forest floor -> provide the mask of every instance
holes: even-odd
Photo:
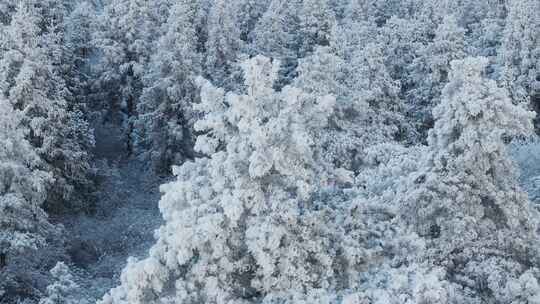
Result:
[[[130,256],[140,258],[145,256],[154,241],[153,232],[163,223],[158,206],[160,196],[159,187],[166,179],[155,176],[152,171],[147,169],[141,161],[127,156],[123,144],[121,133],[118,126],[111,125],[100,128],[96,128],[96,166],[98,170],[99,182],[95,210],[94,214],[66,218],[62,223],[67,231],[69,247],[68,251],[78,283],[87,293],[87,299],[99,299],[111,288],[119,284],[120,274]]]

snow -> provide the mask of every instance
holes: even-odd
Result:
[[[136,158],[127,158],[122,140],[120,128],[114,124],[106,124],[96,129],[96,154],[100,157],[96,160],[100,177],[96,201],[93,214],[70,215],[58,220],[65,228],[69,238],[67,242],[69,246],[68,251],[73,264],[72,270],[76,275],[77,283],[87,292],[86,297],[96,300],[102,297],[105,292],[119,283],[120,273],[127,263],[127,257],[143,257],[147,255],[148,249],[154,243],[153,231],[161,225],[162,221],[158,207],[159,195],[159,185],[167,180],[157,176]]]
[[[525,139],[524,140],[514,141],[510,147],[510,151],[512,158],[517,165],[519,170],[519,181],[521,186],[527,193],[532,203],[538,208],[540,208],[540,139],[537,136]]]
[[[0,304],[286,304],[371,304],[540,303],[540,139],[528,137],[540,128],[540,119],[533,119],[540,85],[538,0],[493,1],[489,0],[89,0],[0,0]]]

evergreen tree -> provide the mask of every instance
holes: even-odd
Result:
[[[53,241],[59,240],[59,231],[49,223],[47,216],[42,207],[47,195],[47,190],[54,180],[52,175],[45,170],[43,162],[33,147],[24,136],[30,131],[22,126],[23,114],[13,109],[9,101],[0,96],[0,246],[0,301],[15,303],[19,299],[30,298],[36,295],[36,280],[40,275],[39,270],[42,266],[50,261],[50,250],[43,250],[49,245],[59,245]]]
[[[334,13],[328,0],[307,0],[302,2],[302,7],[299,13],[300,15],[300,34],[302,38],[302,44],[300,54],[306,54],[318,46],[328,46],[330,43],[331,31],[336,23],[336,18]]]
[[[268,8],[270,2],[265,2],[254,0],[238,0],[237,3],[238,10],[237,13],[237,17],[239,22],[240,30],[240,38],[246,45],[246,47],[251,48],[254,41],[254,32],[255,28],[263,14]],[[248,52],[252,52],[254,50],[248,50]]]
[[[6,25],[10,23],[11,17],[16,8],[16,2],[14,1],[7,1],[7,0],[0,3],[0,25]]]
[[[158,172],[169,172],[173,164],[180,164],[188,158],[193,158],[193,129],[194,115],[192,105],[197,99],[198,90],[194,83],[194,78],[201,73],[201,55],[197,51],[197,38],[195,30],[195,25],[197,13],[197,7],[192,1],[179,1],[171,9],[169,20],[165,25],[167,31],[160,39],[157,46],[158,52],[151,58],[151,70],[145,79],[145,87],[137,110],[139,114],[136,121],[137,141],[137,148],[145,160],[151,160]]]
[[[412,104],[411,113],[415,114],[417,122],[422,126],[417,128],[425,133],[433,126],[433,119],[431,116],[432,108],[440,103],[440,97],[442,89],[448,81],[448,76],[450,68],[450,62],[454,60],[465,58],[465,30],[457,25],[457,20],[452,16],[443,17],[442,23],[437,26],[434,39],[418,52],[418,57],[413,60],[412,67],[412,81],[415,85],[414,89],[410,90],[408,94]]]
[[[512,99],[516,102],[529,101],[532,94],[533,84],[540,79],[540,33],[538,29],[540,26],[540,21],[537,13],[540,9],[540,2],[533,0],[526,0],[524,1],[508,1],[508,15],[506,25],[504,32],[503,43],[501,52],[502,80],[511,93]]]
[[[280,74],[280,78],[276,83],[279,88],[291,82],[295,75],[294,71],[297,65],[297,59],[303,57],[299,54],[302,44],[300,34],[300,22],[299,15],[301,7],[301,1],[297,0],[288,1],[282,0],[272,0],[257,24],[254,31],[254,46],[256,54],[261,54],[268,57],[278,59],[282,62]]]
[[[81,2],[70,13],[65,22],[65,35],[64,47],[67,49],[66,68],[63,72],[66,78],[66,82],[72,93],[74,108],[79,109],[85,114],[90,111],[89,106],[91,94],[90,85],[93,76],[90,65],[90,61],[95,55],[95,48],[92,42],[92,29],[95,28],[95,16],[93,13],[94,9],[88,2]]]
[[[255,46],[258,52],[267,56],[277,58],[299,58],[298,54],[301,44],[298,37],[300,24],[299,15],[299,11],[301,7],[301,2],[297,0],[289,1],[277,0],[273,0],[257,24],[255,30]]]
[[[47,286],[47,296],[39,300],[39,304],[86,304],[90,303],[86,300],[82,291],[74,279],[68,266],[67,266],[62,262],[58,262],[54,268],[52,268],[50,272],[53,277],[55,282]]]
[[[126,137],[126,149],[128,154],[132,153],[134,148],[133,135],[133,123],[137,114],[137,105],[144,86],[143,82],[151,55],[155,47],[155,42],[160,35],[161,23],[164,19],[157,14],[162,11],[162,1],[141,1],[114,0],[108,3],[99,17],[96,35],[94,42],[100,53],[100,60],[96,68],[100,75],[94,85],[93,91],[100,92],[96,98],[107,104],[97,104],[97,108],[103,112],[105,121],[120,122]]]
[[[263,55],[278,59],[283,63],[280,73],[280,78],[277,83],[277,87],[281,87],[291,82],[296,75],[294,71],[297,66],[299,59],[305,57],[312,52],[319,46],[329,46],[332,35],[332,30],[336,24],[336,18],[328,0],[313,0],[305,1],[295,0],[291,1],[273,0],[258,22],[254,32],[254,44],[256,52]]]
[[[323,143],[325,158],[338,166],[357,172],[361,170],[365,149],[373,145],[393,141],[399,137],[399,132],[404,120],[400,115],[399,104],[399,84],[391,79],[382,61],[381,50],[380,46],[369,43],[364,49],[357,51],[351,57],[356,59],[348,65],[345,60],[333,54],[329,48],[318,48],[314,54],[301,60],[298,69],[299,75],[294,84],[305,91],[323,96],[329,93],[337,97],[336,111],[330,116],[331,125],[317,136]]]
[[[446,267],[447,279],[462,286],[465,291],[478,298],[486,297],[497,303],[508,303],[520,297],[520,290],[511,290],[515,280],[521,280],[521,276],[526,274],[533,285],[537,277],[530,265],[538,265],[538,251],[533,243],[537,242],[535,212],[530,208],[527,196],[518,187],[513,166],[507,156],[504,137],[530,133],[532,114],[519,106],[513,105],[506,92],[484,76],[488,60],[482,57],[453,61],[448,84],[443,90],[441,103],[434,108],[435,125],[429,136],[429,153],[425,156],[424,168],[410,175],[406,192],[395,196],[402,204],[402,218],[421,236],[427,240],[426,260],[434,264]],[[526,298],[532,301],[537,294]]]
[[[218,84],[232,89],[238,80],[233,77],[235,73],[234,66],[240,51],[243,47],[237,14],[238,8],[235,1],[217,0],[212,5],[207,22],[208,33],[208,37],[205,48],[205,76]]]
[[[152,0],[0,0],[0,304],[87,303],[87,292],[78,285],[80,278],[61,261],[79,261],[87,243],[64,244],[70,238],[56,221],[79,225],[71,211],[91,208],[93,185],[91,152],[95,143],[89,120],[104,134],[96,153],[117,148],[128,157],[136,153],[121,170],[104,179],[102,197],[134,173],[133,168],[150,166],[161,175],[174,174],[173,180],[163,186],[160,206],[164,222],[146,259],[130,259],[121,276],[120,286],[109,291],[100,304],[242,303],[283,304],[289,303],[364,304],[540,303],[539,215],[526,194],[534,201],[539,180],[533,154],[537,144],[528,145],[519,157],[525,169],[520,179],[506,152],[509,141],[531,134],[533,114],[523,108],[529,103],[537,112],[540,108],[539,0]],[[89,266],[84,279],[97,279],[97,267]],[[104,131],[120,134],[122,146]],[[105,202],[123,198],[114,195]]]
[[[23,1],[19,6],[10,25],[6,30],[7,35],[4,46],[5,52],[0,60],[2,67],[0,74],[0,92],[12,105],[16,109],[21,111],[24,115],[21,123],[30,131],[25,135],[47,166],[47,170],[54,174],[55,182],[48,193],[47,208],[58,211],[66,207],[84,207],[70,201],[75,190],[83,189],[88,183],[88,173],[90,169],[88,150],[93,144],[93,136],[89,127],[81,113],[72,109],[69,104],[70,93],[61,75],[57,50],[61,50],[61,41],[53,39],[58,36],[52,28],[40,28],[44,17],[37,6],[34,6],[32,1]]]
[[[103,303],[144,303],[153,301],[194,303],[202,301],[209,303],[221,303],[262,298],[270,294],[277,296],[290,290],[314,289],[318,286],[334,286],[338,280],[333,278],[331,258],[335,258],[336,249],[331,246],[327,228],[312,226],[326,213],[316,211],[318,207],[310,204],[310,198],[329,173],[313,147],[317,145],[311,134],[326,124],[334,102],[333,98],[312,96],[290,86],[277,93],[271,88],[277,77],[278,64],[258,55],[244,64],[247,90],[246,96],[227,93],[202,80],[201,103],[196,106],[205,114],[195,125],[196,129],[207,133],[198,137],[196,149],[209,155],[209,158],[200,158],[173,169],[178,179],[162,188],[166,193],[160,203],[166,223],[160,230],[160,237],[149,258],[138,262],[131,262],[122,276],[122,285],[105,297]],[[163,289],[169,283],[174,283],[174,290]]]

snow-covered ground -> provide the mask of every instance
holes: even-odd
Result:
[[[533,204],[538,207],[540,203],[540,138],[535,137],[525,141],[517,142],[511,145],[511,155],[519,170],[519,179],[521,187],[527,192],[530,199]]]
[[[87,291],[87,298],[92,299],[100,298],[107,290],[118,284],[121,271],[129,256],[143,257],[154,241],[153,232],[161,223],[161,218],[158,207],[159,195],[159,186],[164,180],[154,175],[135,159],[126,157],[123,147],[121,132],[117,126],[112,125],[104,128],[96,128],[97,139],[95,154],[98,158],[96,164],[100,178],[97,194],[97,200],[94,214],[65,217],[62,223],[67,231],[69,248],[68,252],[71,258],[72,268],[82,289]]]

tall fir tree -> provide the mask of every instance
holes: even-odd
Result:
[[[529,102],[533,93],[534,84],[540,80],[540,33],[538,29],[540,26],[540,19],[537,13],[540,8],[540,2],[533,0],[525,0],[523,1],[508,1],[508,15],[503,37],[502,49],[500,53],[502,69],[502,80],[510,92],[512,97],[515,102]]]
[[[54,181],[53,175],[47,171],[43,161],[26,137],[29,131],[22,123],[24,116],[20,111],[14,110],[12,104],[0,95],[0,241],[0,303],[15,303],[21,300],[36,297],[40,294],[37,288],[39,280],[43,280],[43,270],[51,261],[59,257],[52,254],[55,245],[60,247],[55,250],[61,251],[61,239],[60,230],[49,222],[48,217],[43,208],[48,190]]]
[[[193,125],[195,118],[195,114],[192,107],[198,98],[198,91],[194,82],[195,77],[202,73],[202,55],[197,50],[197,35],[195,27],[198,5],[190,1],[179,1],[171,9],[169,20],[164,26],[166,31],[157,44],[158,52],[151,58],[151,68],[144,80],[145,86],[137,109],[138,113],[137,120],[135,124],[137,151],[142,154],[143,160],[150,160],[157,171],[162,173],[171,171],[173,165],[179,165],[184,161],[193,157],[194,132]]]
[[[66,207],[84,208],[85,201],[73,200],[75,192],[84,188],[88,183],[88,175],[90,168],[88,150],[93,144],[93,136],[88,124],[80,112],[70,106],[71,93],[61,75],[62,50],[62,40],[56,39],[59,35],[55,26],[51,27],[42,20],[49,17],[43,15],[43,11],[31,1],[23,1],[19,5],[10,25],[6,29],[7,35],[4,46],[5,52],[0,60],[2,64],[0,75],[0,91],[15,109],[22,111],[24,115],[21,123],[29,129],[27,137],[47,166],[47,170],[53,172],[55,181],[49,192],[47,208],[59,211]]]
[[[449,280],[458,284],[475,298],[489,297],[495,303],[507,303],[521,297],[519,287],[515,291],[510,287],[524,275],[534,284],[538,277],[531,265],[537,265],[539,254],[535,243],[538,237],[536,214],[529,204],[526,194],[518,186],[514,167],[508,157],[504,140],[507,137],[531,133],[531,120],[534,115],[521,106],[513,104],[506,90],[498,87],[496,82],[485,77],[488,60],[481,56],[452,62],[449,82],[443,90],[441,103],[434,108],[435,125],[429,136],[429,150],[424,160],[424,168],[410,176],[404,193],[399,193],[396,197],[402,204],[402,216],[410,227],[427,240],[426,260],[435,265],[444,266]],[[530,300],[539,296],[531,293]]]
[[[165,20],[160,14],[163,10],[164,1],[138,1],[115,0],[106,4],[98,20],[96,34],[93,41],[100,54],[100,59],[95,68],[99,76],[94,83],[93,91],[100,93],[94,98],[102,102],[96,104],[98,110],[102,112],[103,121],[115,123],[120,126],[125,136],[125,148],[127,153],[131,155],[134,151],[134,121],[137,115],[137,105],[144,87],[143,79],[149,66],[152,51],[156,45],[157,39],[161,34],[161,24]]]

